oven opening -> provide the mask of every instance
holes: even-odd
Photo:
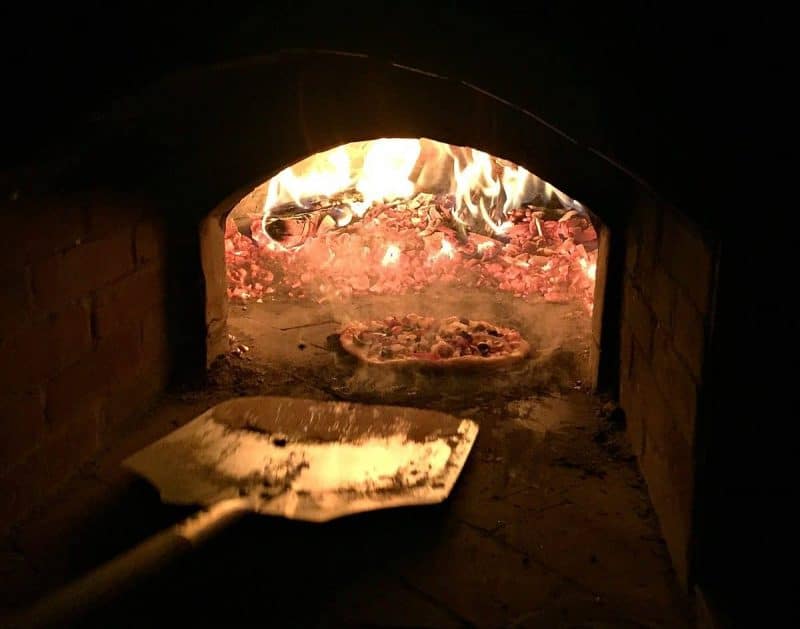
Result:
[[[587,207],[520,166],[478,150],[425,139],[378,139],[339,146],[291,165],[241,199],[226,217],[224,237],[228,307],[229,355],[255,369],[316,386],[329,396],[356,401],[414,404],[437,398],[470,402],[476,395],[525,396],[540,391],[587,386],[591,381],[592,319],[598,258],[598,222]]]

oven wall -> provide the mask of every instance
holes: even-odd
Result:
[[[298,51],[197,70],[165,80],[117,107],[101,121],[103,128],[78,167],[86,180],[110,182],[109,190],[141,189],[162,208],[165,225],[154,203],[130,201],[138,195],[55,195],[48,199],[13,201],[13,218],[2,230],[5,277],[10,278],[2,296],[3,402],[0,514],[15,514],[110,439],[113,427],[134,416],[164,388],[171,362],[178,363],[175,374],[203,368],[225,345],[223,217],[241,198],[280,169],[312,153],[350,141],[382,137],[425,137],[476,147],[520,164],[591,207],[603,220],[601,257],[608,262],[599,270],[595,324],[597,377],[618,387],[632,440],[680,579],[688,581],[696,456],[694,450],[710,304],[714,248],[697,227],[657,200],[646,184],[595,150],[560,132],[533,114],[453,78],[440,77],[361,56]],[[28,354],[31,367],[22,368],[17,357]]]
[[[626,415],[629,436],[644,476],[679,578],[686,584],[690,573],[695,470],[696,466],[695,437],[702,393],[704,363],[713,297],[712,291],[716,260],[715,245],[698,228],[679,212],[652,199],[642,199],[636,204],[627,229],[621,329],[620,401]]]
[[[0,272],[3,278],[0,288],[0,526],[22,516],[38,500],[112,439],[127,421],[143,412],[165,387],[171,369],[167,335],[165,261],[165,223],[149,203],[98,191],[86,193],[52,194],[37,198],[15,191],[2,206],[0,233]]]

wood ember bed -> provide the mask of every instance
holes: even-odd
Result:
[[[569,210],[526,204],[512,211],[502,235],[466,228],[454,219],[452,196],[419,193],[412,200],[373,204],[361,218],[351,216],[347,226],[337,227],[350,202],[358,202],[358,194],[350,190],[333,198],[312,199],[306,208],[290,206],[275,209],[266,222],[261,213],[227,220],[225,246],[230,300],[243,304],[282,294],[291,298],[308,298],[320,303],[362,295],[416,292],[435,284],[494,289],[522,297],[537,295],[554,304],[580,300],[591,313],[597,256],[597,235],[588,215]]]

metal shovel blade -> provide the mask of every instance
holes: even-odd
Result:
[[[229,400],[214,407],[182,427],[125,460],[124,465],[149,480],[159,491],[163,502],[209,506],[244,497],[254,512],[300,520],[322,522],[350,514],[405,505],[441,503],[450,494],[478,434],[477,423],[435,411],[411,408],[309,400],[280,397],[250,397]]]
[[[246,513],[254,512],[319,523],[350,514],[398,506],[439,503],[449,496],[477,436],[477,423],[438,412],[417,409],[273,397],[237,398],[220,404],[126,460],[123,464],[156,485],[164,502],[200,505],[206,507],[187,519],[164,530],[44,598],[6,624],[21,627],[65,626],[151,574],[157,574],[167,563],[193,549]]]

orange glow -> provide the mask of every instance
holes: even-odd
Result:
[[[303,200],[311,196],[329,196],[346,189],[352,184],[349,152],[344,145],[335,149],[318,154],[282,171],[270,180],[265,203],[265,214],[273,208],[282,204],[292,202],[298,206],[302,206]]]
[[[484,224],[496,234],[504,234],[512,225],[506,220],[508,212],[520,206],[535,189],[543,190],[547,197],[555,193],[566,205],[573,203],[570,199],[523,168],[497,159],[482,151],[451,146],[430,140],[383,138],[371,141],[347,144],[312,156],[280,172],[269,181],[263,214],[265,228],[277,207],[290,203],[302,208],[309,199],[334,196],[351,188],[360,193],[361,199],[353,198],[343,199],[339,214],[334,220],[339,228],[345,226],[356,217],[363,217],[368,209],[375,203],[411,198],[418,190],[412,177],[423,153],[423,143],[427,147],[424,167],[430,172],[451,173],[445,182],[437,182],[455,197],[454,219],[468,227]]]
[[[585,258],[581,258],[579,263],[584,272],[588,279],[594,282],[596,278],[596,268],[597,266],[596,261],[590,262]]]
[[[241,213],[226,231],[226,258],[229,264],[230,298],[244,302],[283,292],[289,297],[305,296],[324,302],[351,298],[355,295],[417,292],[435,283],[496,288],[522,297],[537,294],[556,304],[574,298],[591,305],[597,266],[597,236],[585,208],[524,168],[479,150],[422,139],[380,139],[346,144],[314,155],[280,172],[266,183],[263,207],[247,210],[250,230],[240,235]]]
[[[419,156],[421,148],[419,140],[413,139],[381,139],[369,143],[364,159],[363,167],[356,183],[356,189],[363,194],[363,202],[368,208],[373,202],[412,197],[415,185],[410,181],[409,176]]]
[[[400,258],[401,252],[400,248],[397,245],[391,244],[387,248],[387,249],[380,263],[385,267],[391,265],[396,264]]]
[[[443,257],[447,258],[451,260],[455,258],[455,250],[451,242],[447,238],[443,238],[441,243],[441,247],[439,251],[428,258],[432,261],[436,261]]]

